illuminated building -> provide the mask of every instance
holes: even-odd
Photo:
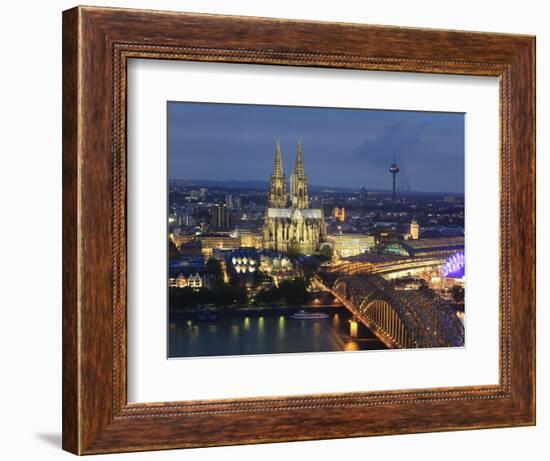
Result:
[[[188,285],[187,278],[182,274],[181,274],[176,277],[173,277],[169,278],[169,287],[182,288],[187,287]]]
[[[175,244],[178,249],[183,245],[192,242],[196,235],[192,234],[178,234],[170,233],[169,236],[170,240]]]
[[[203,284],[203,281],[201,277],[198,273],[195,274],[188,277],[187,283],[189,287],[196,289],[202,288]]]
[[[210,256],[213,252],[214,249],[223,249],[227,250],[236,249],[241,245],[241,241],[240,237],[234,237],[230,235],[225,235],[222,234],[218,235],[204,235],[201,237],[202,247],[202,253],[206,256]]]
[[[225,262],[231,273],[238,275],[254,274],[259,269],[260,261],[260,254],[254,249],[240,249],[238,250],[232,251],[225,254]]]
[[[274,168],[272,173],[268,195],[268,207],[278,209],[284,209],[287,205],[286,179],[283,170],[280,146],[280,141],[277,139],[276,146],[276,152]]]
[[[274,274],[281,275],[288,272],[293,273],[293,268],[292,263],[289,258],[283,255],[276,254],[272,254],[268,252],[262,252],[260,259],[260,268],[263,272],[274,275]]]
[[[180,288],[187,287],[188,284],[187,281],[186,277],[183,275],[179,275],[176,279],[176,287]]]
[[[182,272],[176,277],[169,277],[169,288],[182,288],[189,287],[195,289],[199,289],[205,286],[206,276],[201,277],[201,276],[197,271],[197,273],[190,275],[187,278]]]
[[[240,248],[236,250],[224,252],[222,256],[228,278],[240,285],[250,288],[260,285],[271,287],[274,282],[273,277],[279,281],[295,277],[294,267],[289,257],[269,250],[259,250],[252,248]]]
[[[418,240],[419,236],[419,226],[415,218],[414,220],[414,217],[410,225],[410,235],[412,240]]]
[[[262,249],[262,237],[259,233],[248,230],[239,230],[238,235],[240,239],[240,247]]]
[[[441,273],[444,277],[449,278],[460,278],[464,277],[465,269],[465,263],[464,252],[462,251],[454,254],[449,257],[441,268]]]
[[[340,257],[346,257],[355,256],[366,252],[376,244],[374,236],[363,234],[339,234],[335,235],[331,235],[327,237],[327,242],[330,243],[333,249],[335,256]]]
[[[337,221],[339,221],[343,223],[345,220],[345,210],[344,208],[334,207],[332,211],[332,217]]]
[[[311,254],[318,250],[319,244],[326,237],[326,226],[322,209],[310,209],[308,196],[307,177],[305,176],[302,158],[302,144],[298,143],[295,167],[290,179],[290,198],[286,190],[286,181],[283,169],[281,155],[280,144],[278,140],[276,144],[275,162],[268,194],[268,205],[265,211],[262,233],[263,247],[267,249],[283,252],[291,251],[306,254]]]

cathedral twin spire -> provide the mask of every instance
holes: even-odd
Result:
[[[280,145],[280,141],[281,140],[277,139],[276,144],[276,151],[274,168],[272,176],[273,177],[275,178],[284,177],[284,174],[282,164]]]
[[[301,141],[298,141],[297,152],[295,164],[294,174],[298,176],[304,176],[304,170],[302,158],[302,145]]]
[[[286,187],[286,180],[283,169],[280,145],[280,140],[277,138],[276,145],[275,160],[273,172],[271,178],[270,188],[268,196],[268,207],[273,208],[287,208],[288,206]],[[302,156],[302,145],[300,140],[298,144],[294,171],[291,175],[290,182],[290,207],[303,209],[308,208],[308,201],[307,180],[304,171]]]
[[[271,178],[268,196],[268,208],[285,208],[287,203],[286,180],[283,170],[280,146],[280,141],[277,139],[276,145],[275,162]]]

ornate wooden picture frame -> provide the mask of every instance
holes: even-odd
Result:
[[[401,28],[393,27],[86,7],[79,7],[63,12],[63,449],[78,454],[85,454],[346,437],[531,425],[535,424],[535,39],[531,36]],[[500,91],[500,258],[499,385],[296,396],[136,404],[127,402],[126,283],[126,67],[130,58],[222,62],[465,75],[498,76]]]

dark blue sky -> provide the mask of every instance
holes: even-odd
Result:
[[[168,131],[169,179],[241,180],[268,180],[273,166],[276,137],[280,138],[284,170],[288,178],[294,165],[297,140],[302,140],[305,172],[311,185],[358,187],[364,186],[368,189],[391,189],[391,177],[387,169],[395,156],[402,171],[397,176],[398,188],[416,191],[464,193],[464,113],[453,113],[370,110],[202,103],[168,102]]]

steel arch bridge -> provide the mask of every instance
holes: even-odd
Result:
[[[419,348],[464,346],[464,327],[448,306],[434,294],[428,291],[418,290],[395,290],[392,284],[377,275],[358,275],[350,277],[340,277],[335,280],[330,291],[363,323],[389,348]]]

